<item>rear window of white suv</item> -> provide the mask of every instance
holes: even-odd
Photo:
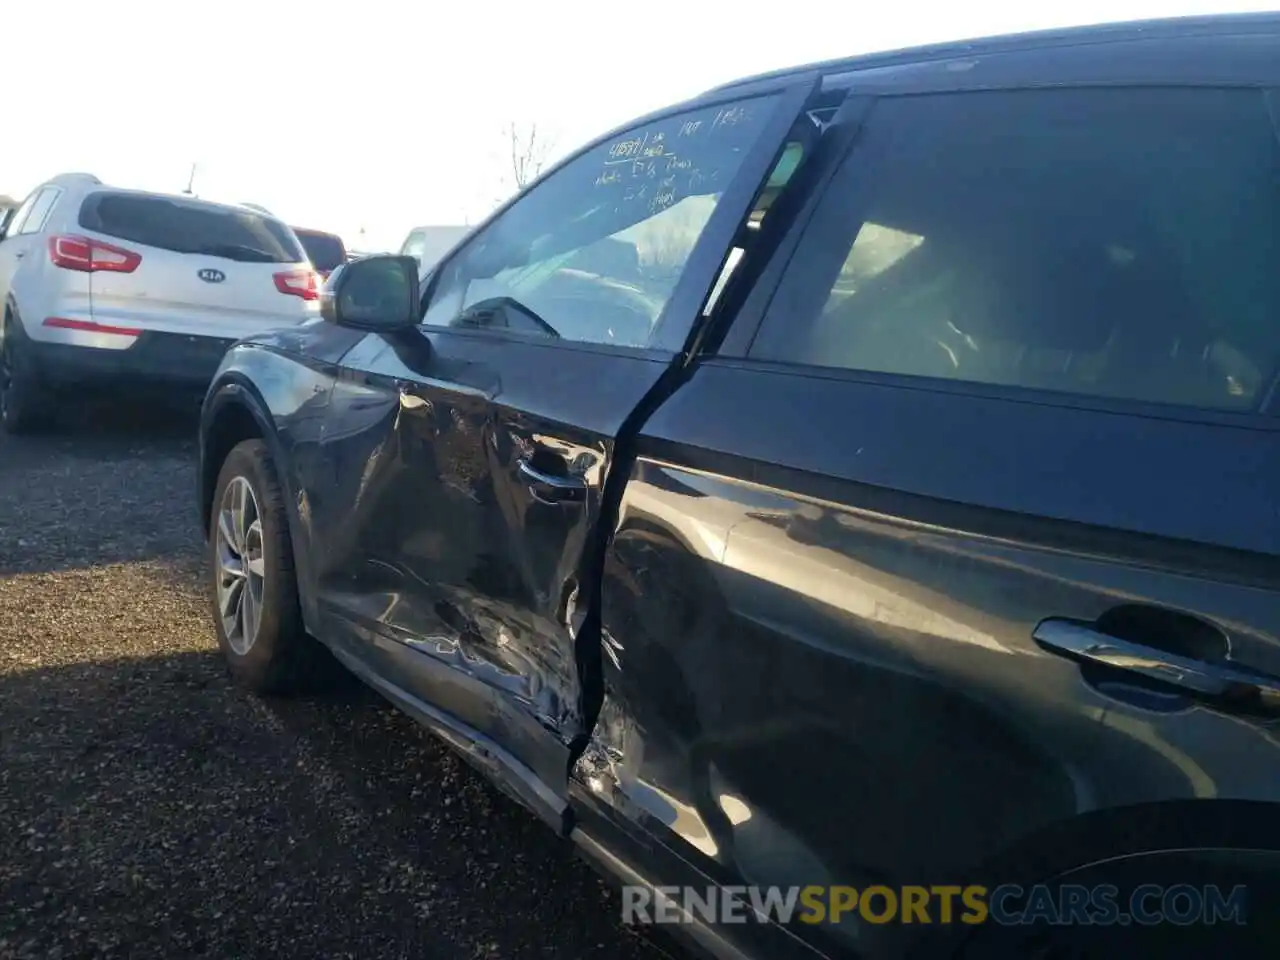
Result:
[[[80,208],[79,223],[82,228],[123,240],[176,252],[217,256],[238,261],[268,263],[298,263],[308,259],[289,228],[280,222],[251,211],[155,196],[116,192],[98,192],[87,197]]]

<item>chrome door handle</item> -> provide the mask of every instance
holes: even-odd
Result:
[[[531,496],[539,502],[550,505],[585,501],[587,483],[581,476],[571,475],[567,476],[550,474],[536,468],[526,459],[522,459],[517,462],[520,476],[526,481]]]
[[[1042,648],[1081,662],[1094,663],[1129,672],[1178,687],[1197,695],[1280,711],[1280,680],[1230,664],[1213,663],[1166,652],[1156,648],[1110,636],[1079,622],[1051,617],[1043,621],[1033,631],[1032,637]]]

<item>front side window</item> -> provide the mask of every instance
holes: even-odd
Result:
[[[746,154],[760,134],[776,99],[764,97],[666,117],[597,145],[539,183],[479,234],[445,266],[423,322],[439,326],[510,329],[551,338],[639,347],[646,346],[699,237]]]
[[[1280,361],[1280,156],[1263,97],[1258,91],[1219,89],[1082,89],[954,94],[885,100],[875,107],[860,143],[841,171],[832,199],[817,215],[751,352],[761,359],[1226,410],[1258,409]]]

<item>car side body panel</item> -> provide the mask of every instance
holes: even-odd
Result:
[[[678,356],[599,363],[592,349],[557,365],[541,361],[545,348],[514,337],[417,330],[393,337],[303,326],[232,348],[206,402],[201,483],[233,430],[230,409],[248,409],[282,463],[307,625],[367,682],[429,726],[618,878],[636,884],[926,885],[1041,880],[1175,846],[1280,850],[1274,814],[1280,794],[1280,741],[1266,703],[1194,696],[1173,684],[1136,681],[1132,671],[1075,662],[1034,638],[1045,619],[1185,628],[1218,645],[1209,659],[1280,684],[1280,518],[1272,483],[1280,471],[1280,433],[1271,417],[1114,407],[1067,397],[1028,396],[742,359],[804,229],[804,214],[767,265],[748,261],[744,304],[735,302],[722,356],[698,356],[698,329],[667,344]],[[746,80],[729,94],[776,91],[803,78],[870,95],[1034,82],[1026,55],[996,64],[1019,40],[933,49],[916,70],[905,53]],[[718,957],[898,956],[920,931],[861,922],[855,914],[823,927],[692,924],[683,932]],[[1043,60],[1075,84],[1089,81],[1066,62],[1110,64],[1098,50],[1172,36],[1192,52],[1205,23],[1101,32],[1054,41]],[[584,507],[548,515],[518,465],[538,450],[595,474]],[[1238,19],[1243,58],[1223,67],[1222,83],[1257,88],[1272,84],[1275,18]],[[1145,52],[1107,82],[1158,83],[1169,57]],[[599,545],[599,590],[564,601]],[[1212,47],[1230,53],[1229,25]],[[438,500],[423,506],[419,476]]]
[[[316,495],[325,496],[316,479],[320,472],[316,460],[321,439],[326,428],[326,413],[340,359],[362,335],[317,320],[295,327],[284,328],[231,347],[209,386],[201,413],[198,479],[198,499],[201,527],[206,535],[218,471],[228,451],[242,440],[254,436],[263,438],[271,451],[285,492],[304,616],[309,628],[315,625],[315,596],[312,560],[312,519]]]
[[[499,762],[519,761],[522,779],[563,787],[573,741],[587,721],[572,623],[585,603],[582,588],[612,452],[612,438],[670,361],[446,332],[411,330],[395,337],[369,336],[348,355],[333,396],[322,457],[336,510],[319,513],[313,551],[317,595],[328,624],[326,637],[340,637],[351,653],[411,698],[433,706],[502,750]],[[551,503],[526,466],[580,485],[571,501]],[[583,404],[582,382],[599,387],[589,405]]]
[[[1225,818],[1239,818],[1232,846],[1277,846],[1268,818],[1280,778],[1274,715],[1241,702],[1207,701],[1123,670],[1078,665],[1032,637],[1050,617],[1084,624],[1139,623],[1165,651],[1211,636],[1207,660],[1235,665],[1273,685],[1280,676],[1280,517],[1270,479],[1280,471],[1280,437],[1267,417],[1100,403],[1066,395],[1014,396],[978,386],[742,360],[762,315],[773,315],[778,338],[797,334],[775,285],[780,270],[805,272],[804,215],[727,333],[724,358],[705,358],[642,427],[606,562],[602,606],[606,657],[605,704],[592,742],[575,771],[575,795],[596,846],[610,845],[671,883],[903,885],[1040,880],[1116,854],[1216,844]],[[826,81],[860,96],[1070,84],[1271,86],[1276,81],[1275,21],[1253,36],[1159,45],[1135,35],[1026,53],[945,48],[935,57],[833,69]],[[718,928],[739,949],[771,955],[791,932],[825,955],[895,955],[913,941],[913,930],[846,920],[792,931]]]
[[[615,815],[721,883],[898,885],[954,882],[1037,832],[1090,812],[1177,800],[1276,800],[1280,753],[1269,721],[1129,682],[1124,675],[1089,670],[1042,650],[1031,637],[1041,619],[1055,615],[1090,622],[1121,606],[1185,611],[1227,635],[1234,662],[1280,676],[1280,598],[1274,589],[1277,573],[1274,499],[1257,482],[1280,471],[1280,436],[1270,430],[1182,430],[1141,418],[1117,422],[1115,436],[1095,432],[1093,420],[1056,410],[1057,430],[1030,431],[1045,420],[1035,407],[983,410],[983,401],[918,390],[852,384],[710,362],[646,424],[608,559],[603,611],[607,653],[606,706],[578,777]],[[1249,464],[1229,504],[1192,471],[1173,473],[1169,460],[1190,442],[1207,464]],[[986,437],[1018,438],[1016,458],[977,444],[961,422],[981,422]],[[855,947],[870,932],[849,924],[832,947]],[[1076,480],[1067,485],[1036,474],[1069,469]],[[1088,489],[1112,491],[1112,499],[1082,498]]]

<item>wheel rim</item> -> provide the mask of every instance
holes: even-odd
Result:
[[[239,655],[245,655],[256,641],[261,621],[265,575],[263,555],[263,531],[258,501],[251,485],[246,478],[237,475],[225,488],[219,508],[216,530],[217,602],[224,633],[232,650]]]

